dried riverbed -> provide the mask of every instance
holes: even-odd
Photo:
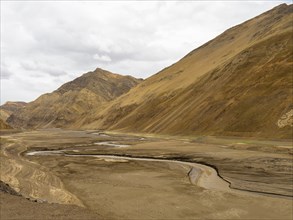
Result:
[[[222,219],[253,218],[290,219],[292,215],[291,179],[292,165],[291,150],[288,142],[274,141],[249,140],[249,143],[239,144],[248,140],[237,140],[208,138],[204,140],[183,138],[148,137],[103,133],[92,131],[84,132],[80,131],[43,130],[9,135],[4,136],[5,141],[1,149],[1,179],[23,195],[29,197],[38,197],[41,201],[78,205],[98,214],[101,218],[112,219],[197,219],[207,218]],[[231,190],[227,181],[231,182]],[[217,176],[217,169],[221,177]],[[212,166],[205,166],[204,163]],[[281,179],[277,180],[276,175]]]

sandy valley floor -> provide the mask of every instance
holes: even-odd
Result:
[[[1,138],[1,180],[23,196],[16,196],[1,192],[1,219],[41,219],[43,215],[48,219],[292,219],[292,143],[288,141],[207,137],[183,137],[149,136],[104,133],[92,131],[40,130],[11,134],[3,134]]]

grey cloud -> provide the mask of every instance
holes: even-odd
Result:
[[[100,55],[96,53],[95,55],[94,53],[93,59],[103,62],[108,62],[112,61],[111,57],[107,55]]]
[[[48,74],[54,77],[57,77],[63,75],[67,75],[67,73],[63,70],[58,67],[54,66],[49,66],[45,63],[39,63],[35,61],[25,61],[27,62],[22,62],[21,65],[24,70],[37,72],[40,74],[35,74],[31,76],[35,76],[40,77],[43,75],[40,73]]]
[[[6,67],[2,66],[1,68],[1,72],[0,76],[2,76],[0,78],[4,80],[4,79],[8,79],[14,74]]]

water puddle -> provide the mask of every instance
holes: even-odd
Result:
[[[91,134],[97,135],[103,137],[111,137],[109,135],[102,133],[93,133]]]
[[[122,148],[130,147],[130,145],[120,144],[118,144],[114,142],[110,142],[104,141],[106,142],[97,142],[93,144],[103,146],[108,146]]]
[[[30,156],[34,156],[41,155],[41,156],[48,155],[62,155],[64,154],[64,150],[53,150],[49,151],[34,151],[26,153],[26,155]]]

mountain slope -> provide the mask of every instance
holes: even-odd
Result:
[[[75,123],[83,117],[82,115],[91,109],[100,109],[104,104],[128,91],[130,89],[141,81],[130,76],[123,76],[106,71],[98,68],[93,72],[89,72],[74,80],[63,85],[54,92],[40,96],[39,98],[32,102],[28,103],[26,107],[16,114],[12,114],[7,120],[7,122],[16,127],[42,128],[45,127],[68,127]]]
[[[1,119],[0,120],[0,130],[4,130],[11,129],[13,128],[7,124]]]
[[[292,5],[282,4],[276,8],[228,30],[214,39],[193,51],[176,63],[149,78],[127,93],[112,102],[103,111],[90,113],[83,121],[84,128],[99,128],[125,131],[193,135],[228,135],[285,138],[292,138],[292,119],[284,126],[279,126],[282,118],[289,114],[293,108],[292,101],[292,74],[293,56]]]
[[[8,117],[12,114],[17,112],[21,109],[26,106],[27,103],[23,102],[11,102],[9,101],[4,104],[0,106],[0,119],[3,119],[1,120],[6,121]]]

